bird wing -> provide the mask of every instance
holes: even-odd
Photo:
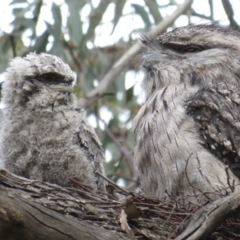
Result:
[[[198,127],[200,135],[202,139],[202,144],[211,152],[227,165],[228,165],[233,172],[240,178],[240,95],[228,90],[219,90],[201,89],[193,96],[187,101],[186,106],[188,115],[192,116]]]
[[[101,144],[94,130],[89,124],[86,118],[85,117],[86,112],[82,109],[75,109],[79,114],[83,114],[84,116],[79,124],[79,127],[77,131],[78,143],[80,147],[84,150],[87,157],[91,164],[92,164],[94,172],[97,171],[101,174],[105,176],[104,164],[105,158],[104,150],[102,149]],[[102,191],[106,191],[106,185],[105,181],[98,175],[96,173],[95,176],[97,182],[98,188]]]

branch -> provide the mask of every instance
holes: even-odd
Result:
[[[23,178],[15,175],[3,169],[0,169],[0,239],[9,240],[16,239],[33,240],[53,240],[57,239],[62,240],[95,239],[93,240],[128,239],[132,239],[122,229],[119,220],[121,209],[127,208],[127,203],[124,198],[120,201],[103,198],[101,195],[78,188],[71,189],[62,187],[52,184]],[[145,198],[139,197],[135,197],[134,194],[121,188],[113,183],[121,195],[128,195],[132,196],[133,202],[141,213],[141,217],[128,224],[132,229],[134,234],[139,240],[144,239],[149,236],[158,236],[163,234],[166,236],[160,239],[167,240],[166,233],[172,233],[176,225],[167,224],[165,227],[165,211],[173,208],[168,204],[162,205],[163,209],[161,210],[160,202]],[[179,214],[172,214],[168,221],[174,221],[178,225]],[[152,214],[153,218],[149,218]]]
[[[88,223],[81,222],[58,213],[38,204],[28,200],[19,198],[15,196],[10,196],[1,189],[0,202],[0,238],[5,240],[10,239],[20,239],[31,240],[33,239],[38,240],[43,239],[54,240],[58,239],[65,240],[82,239],[95,240],[99,239],[103,240],[108,239],[128,239],[122,234],[114,233]]]
[[[122,232],[113,232],[86,221],[80,220],[76,217],[79,213],[82,219],[86,218],[91,212],[94,213],[96,219],[104,220],[105,213],[103,211],[99,212],[90,204],[89,205],[90,200],[84,201],[82,199],[71,196],[68,191],[55,185],[22,178],[7,172],[1,169],[0,174],[0,239],[10,240],[11,239],[38,240],[42,239],[55,240],[68,240],[87,239],[91,240],[120,239],[128,239]],[[81,207],[88,211],[85,213],[78,210]],[[104,200],[100,200],[98,204],[104,204]],[[75,211],[75,217],[72,216]],[[94,201],[93,197],[90,201]]]
[[[207,206],[202,208],[196,212],[190,220],[184,232],[178,236],[175,240],[187,239],[190,240],[200,240],[207,239],[216,229],[219,225],[225,221],[228,217],[237,213],[240,209],[240,196],[239,192],[235,192],[229,196],[225,197],[207,205]]]
[[[104,124],[105,130],[105,131],[107,134],[115,144],[119,150],[119,151],[126,159],[128,163],[127,164],[130,169],[131,175],[133,175],[135,170],[134,171],[133,160],[133,156],[130,151],[121,144],[110,130],[107,125],[105,121],[103,119],[99,118],[100,121]]]
[[[137,42],[115,63],[111,69],[105,76],[101,81],[97,87],[91,91],[84,97],[80,99],[79,100],[79,106],[82,107],[86,107],[90,105],[105,93],[108,88],[108,87],[116,78],[120,73],[124,67],[128,64],[132,57],[137,54],[140,50],[141,46],[139,42]],[[155,36],[161,33],[167,29],[168,27],[172,25],[177,18],[187,10],[188,10],[192,3],[192,0],[185,0],[185,2],[177,8],[177,10],[170,16],[166,18],[159,24],[153,29],[149,31],[148,35]]]
[[[235,20],[234,17],[234,13],[231,3],[230,4],[229,0],[222,0],[222,4],[226,14],[229,20],[230,24],[231,27],[237,30],[239,30],[239,26]]]
[[[119,221],[121,209],[125,209],[128,218],[124,220],[126,225],[130,227],[136,239],[156,239],[167,240],[176,238],[176,240],[183,239],[193,240],[204,239],[210,239],[215,240],[220,239],[218,236],[223,236],[221,239],[239,239],[240,205],[240,196],[238,191],[228,196],[207,205],[201,206],[195,205],[184,207],[179,204],[188,196],[181,196],[176,199],[160,200],[141,195],[136,195],[117,186],[117,192],[122,196],[131,195],[130,207],[128,200],[123,197],[120,201],[104,198],[96,193],[79,188],[64,188],[53,184],[27,179],[17,176],[0,168],[0,239],[9,240],[16,239],[33,240],[52,240],[56,239],[63,240],[92,239],[96,240],[101,239],[134,239],[123,231]],[[177,237],[180,231],[187,221],[189,223],[183,233]],[[138,212],[134,216],[134,220],[132,214]]]

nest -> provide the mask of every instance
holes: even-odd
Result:
[[[119,234],[124,239],[206,239],[240,239],[240,214],[238,214],[240,206],[240,194],[234,193],[230,195],[211,203],[205,203],[204,205],[190,204],[183,206],[179,205],[179,200],[162,201],[128,191],[115,185],[110,180],[109,183],[115,190],[114,194],[107,198],[102,194],[92,192],[88,187],[75,183],[79,186],[73,189],[65,188],[52,184],[27,179],[20,177],[1,169],[0,172],[0,190],[12,198],[35,203],[69,218]],[[114,195],[123,196],[119,199],[115,199]],[[0,210],[0,220],[3,218]]]

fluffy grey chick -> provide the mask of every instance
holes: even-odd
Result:
[[[135,163],[137,167],[142,189],[148,194],[157,198],[185,196],[193,196],[193,201],[201,202],[211,198],[212,200],[230,193],[239,187],[240,169],[240,33],[213,25],[192,25],[179,28],[161,35],[155,38],[144,38],[143,42],[147,48],[142,58],[142,66],[145,73],[145,78],[143,82],[146,100],[135,119]]]
[[[76,109],[77,101],[73,93],[73,89],[74,75],[70,68],[58,57],[44,53],[40,54],[31,53],[23,58],[18,57],[12,60],[9,67],[6,72],[2,90],[2,100],[4,105],[3,112],[3,120],[1,124],[0,137],[0,157],[2,166],[15,174],[29,178],[57,184],[63,186],[73,186],[69,178],[73,178],[82,183],[91,186],[96,190],[105,191],[105,182],[94,172],[97,171],[104,175],[104,153],[98,138],[92,127],[88,124],[85,111],[82,109]]]

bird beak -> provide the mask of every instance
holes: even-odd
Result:
[[[69,86],[58,84],[60,85],[50,85],[49,88],[56,91],[65,92],[69,92],[69,93],[73,92],[73,86]]]
[[[65,83],[61,83],[57,85],[48,85],[48,89],[49,88],[55,91],[65,92],[72,93],[73,91],[73,86],[64,84]],[[36,80],[33,80],[33,84],[36,86],[37,86],[41,87],[43,84]]]

